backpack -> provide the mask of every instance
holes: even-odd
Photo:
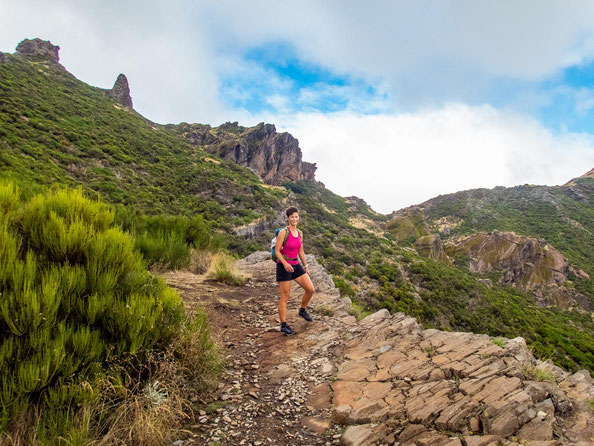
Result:
[[[271,258],[275,263],[279,260],[275,253],[275,249],[278,235],[281,230],[286,229],[285,235],[284,238],[281,249],[283,248],[286,243],[288,238],[289,232],[290,231],[288,227],[284,227],[282,228],[278,228],[276,229],[274,238],[271,241]],[[299,228],[298,231],[300,239],[302,239],[302,232]],[[283,256],[284,258],[290,260],[298,260],[296,259],[288,259],[284,254]]]

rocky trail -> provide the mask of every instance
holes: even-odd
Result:
[[[213,335],[223,347],[226,362],[219,389],[188,429],[191,433],[173,444],[180,445],[356,445],[427,445],[452,446],[513,445],[538,446],[594,444],[594,413],[587,404],[594,398],[594,384],[588,372],[567,373],[556,367],[534,360],[521,338],[496,342],[489,336],[424,329],[414,319],[400,313],[392,315],[382,310],[358,322],[348,313],[349,299],[341,299],[330,277],[311,255],[307,257],[316,291],[310,307],[314,322],[309,323],[297,316],[302,291],[294,284],[288,309],[288,322],[297,332],[297,336],[284,336],[279,331],[277,308],[278,290],[274,278],[274,265],[265,253],[255,253],[235,264],[248,280],[242,287],[227,286],[190,273],[177,271],[165,274],[168,284],[178,290],[189,308],[199,304],[207,311]],[[547,370],[549,381],[528,380],[539,370]]]

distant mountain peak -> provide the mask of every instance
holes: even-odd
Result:
[[[23,56],[39,56],[53,63],[59,63],[59,53],[60,47],[52,44],[50,41],[45,41],[38,38],[33,39],[25,39],[18,44],[16,48],[16,54]]]

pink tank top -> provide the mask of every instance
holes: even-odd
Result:
[[[302,245],[301,237],[297,236],[297,237],[293,236],[290,230],[287,227],[285,230],[289,231],[289,235],[285,244],[281,249],[281,253],[289,258],[293,259],[297,259],[298,257],[299,250]],[[297,260],[286,260],[291,265],[295,265],[300,262]],[[280,264],[280,259],[276,262]]]

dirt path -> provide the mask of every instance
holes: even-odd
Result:
[[[298,286],[293,287],[288,309],[288,323],[297,331],[297,336],[285,336],[279,332],[277,308],[278,288],[274,280],[274,263],[254,266],[239,262],[241,273],[248,279],[245,285],[237,287],[217,283],[202,276],[180,271],[167,273],[165,277],[168,284],[179,291],[190,310],[198,304],[207,311],[212,333],[224,350],[226,367],[217,393],[201,414],[199,421],[191,426],[192,434],[182,444],[219,445],[330,445],[339,443],[341,429],[331,423],[329,379],[335,371],[334,359],[340,346],[341,331],[331,328],[348,326],[333,319],[341,318],[352,324],[354,319],[338,308],[342,305],[336,295],[316,293],[312,305],[323,310],[324,314],[312,310],[314,321],[309,323],[296,315],[303,292]]]
[[[310,306],[314,321],[310,324],[296,315],[302,293],[295,284],[288,310],[288,322],[299,334],[288,337],[280,333],[277,316],[278,289],[274,279],[274,266],[265,253],[256,253],[236,264],[248,281],[241,287],[226,286],[189,273],[170,272],[165,277],[169,285],[179,290],[189,308],[199,304],[207,310],[213,335],[223,347],[226,363],[219,390],[206,405],[187,437],[173,444],[264,446],[268,445],[331,446],[339,443],[348,446],[392,445],[407,446],[493,446],[497,445],[522,446],[592,445],[594,440],[594,415],[588,404],[594,397],[594,382],[586,370],[573,374],[534,359],[522,338],[498,341],[485,335],[424,329],[415,319],[400,313],[390,314],[385,308],[358,322],[348,312],[331,279],[312,257],[308,259],[316,292]],[[527,371],[539,368],[555,377],[549,382],[535,380]]]

